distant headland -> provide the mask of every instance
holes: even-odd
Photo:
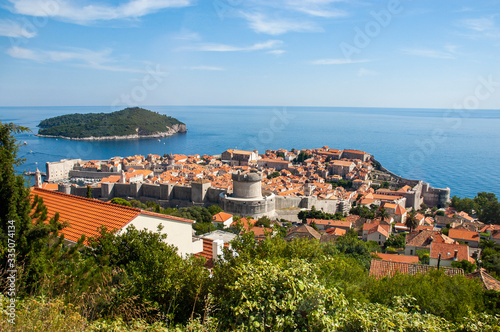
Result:
[[[37,136],[44,137],[51,137],[75,140],[100,140],[123,139],[137,139],[142,138],[165,137],[173,135],[177,133],[183,133],[187,132],[186,125],[175,118],[137,107],[130,107],[117,112],[107,113],[69,114],[46,119],[40,122]]]

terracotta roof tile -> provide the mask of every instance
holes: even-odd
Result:
[[[93,199],[89,199],[78,196],[37,188],[33,188],[31,193],[32,200],[35,194],[42,198],[48,211],[48,218],[53,217],[57,211],[59,213],[61,222],[68,221],[68,227],[64,228],[61,232],[67,240],[75,242],[83,235],[87,237],[94,237],[99,235],[99,228],[104,225],[109,231],[113,231],[121,229],[134,219],[141,214],[165,219],[169,220],[193,223],[193,220],[157,213],[142,210]]]
[[[499,292],[500,292],[500,281],[497,280],[487,273],[485,269],[481,268],[479,268],[481,269],[467,275],[468,278],[479,278],[482,283],[484,288],[487,290],[495,290]]]
[[[376,256],[380,258],[385,261],[389,261],[403,263],[413,263],[417,264],[419,262],[419,258],[418,256],[400,255],[391,254],[375,253],[374,256]]]
[[[233,215],[223,212],[222,212],[215,214],[213,217],[213,221],[216,222],[224,222],[232,217],[233,217]]]
[[[372,259],[371,263],[369,276],[377,278],[388,277],[392,277],[397,273],[414,275],[418,273],[425,273],[436,268],[433,266],[418,264],[396,262],[380,260],[376,259]],[[463,270],[455,268],[440,267],[445,273],[450,276],[459,275],[463,275]]]
[[[456,260],[459,261],[463,260],[467,260],[471,261],[473,259],[469,257],[469,248],[467,245],[453,244],[444,243],[432,242],[430,246],[430,258],[438,258],[441,253],[441,260],[455,260],[455,250],[457,255]]]
[[[454,239],[470,241],[479,241],[479,236],[477,232],[470,231],[465,229],[451,229],[449,230],[449,234],[448,236]]]
[[[59,212],[61,222],[67,221],[69,225],[60,232],[64,235],[65,239],[76,242],[84,234],[88,237],[99,236],[98,230],[102,225],[111,231],[120,229],[135,218],[141,213],[140,209],[128,207],[86,198],[61,193],[38,188],[33,188],[31,192],[33,200],[35,194],[42,198],[48,211],[48,218],[54,217],[55,213]]]

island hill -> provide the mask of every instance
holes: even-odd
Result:
[[[56,137],[75,140],[94,140],[117,139],[132,139],[154,137],[163,137],[170,136],[177,133],[183,133],[187,132],[186,125],[175,118],[137,107],[133,107],[110,113],[69,114],[46,119],[40,122],[38,136],[47,137]]]

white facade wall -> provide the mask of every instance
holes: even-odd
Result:
[[[46,165],[47,181],[50,182],[62,180],[69,178],[69,173],[73,168],[75,164],[81,162],[81,159],[64,159],[58,162],[47,162]]]
[[[192,253],[196,246],[193,246],[192,237],[192,224],[188,222],[177,221],[149,215],[141,214],[128,223],[122,230],[132,225],[138,230],[142,230],[147,229],[153,232],[157,232],[158,225],[163,225],[162,234],[167,234],[166,243],[173,245],[178,248],[178,253],[183,257]]]

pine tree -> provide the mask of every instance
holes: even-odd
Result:
[[[34,292],[44,279],[50,276],[48,272],[54,268],[54,262],[64,254],[73,253],[75,249],[63,249],[63,237],[59,237],[59,232],[67,225],[59,221],[59,213],[47,221],[48,216],[47,209],[43,203],[43,199],[36,197],[30,198],[31,192],[21,174],[17,174],[14,167],[22,164],[23,160],[17,157],[19,146],[14,135],[23,132],[29,131],[29,129],[11,123],[6,124],[0,123],[0,271],[9,270],[16,270],[18,274],[16,280],[17,289],[22,292],[29,293]]]

